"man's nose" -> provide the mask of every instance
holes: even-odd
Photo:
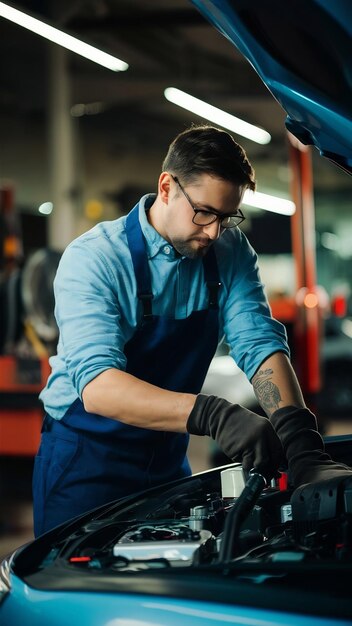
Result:
[[[216,218],[216,221],[203,227],[203,230],[211,240],[216,240],[220,235],[220,220]]]

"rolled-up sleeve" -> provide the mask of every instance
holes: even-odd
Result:
[[[80,397],[85,386],[100,373],[110,368],[126,369],[126,358],[123,352],[125,339],[120,322],[121,317],[119,304],[118,281],[97,248],[92,250],[87,254],[82,244],[78,243],[68,247],[62,256],[54,283],[55,302],[55,314],[60,330],[60,351],[73,385]]]
[[[249,380],[251,379],[262,362],[272,354],[281,351],[289,355],[286,330],[283,324],[273,318],[271,312],[260,277],[256,254],[244,235],[238,231],[237,239],[235,247],[236,251],[232,268],[228,273],[229,282],[225,285],[226,295],[223,310],[223,324],[226,341],[230,348],[230,353],[238,365],[245,373]]]

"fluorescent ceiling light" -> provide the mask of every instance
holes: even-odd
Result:
[[[207,103],[184,92],[176,88],[170,87],[164,90],[165,98],[171,102],[194,113],[199,116],[208,120],[251,140],[263,145],[267,144],[271,141],[271,137],[269,133],[262,129],[246,122]]]
[[[121,60],[96,48],[93,46],[83,42],[76,38],[35,18],[34,18],[23,12],[9,6],[0,1],[0,16],[13,22],[45,38],[46,39],[82,56],[113,71],[124,71],[128,69],[128,64]]]
[[[243,200],[243,204],[259,208],[280,214],[290,216],[294,214],[296,210],[295,203],[289,200],[263,193],[259,192],[253,192],[247,189],[245,192]]]
[[[53,203],[51,202],[43,202],[38,208],[38,212],[44,215],[49,215],[52,213],[53,209]]]

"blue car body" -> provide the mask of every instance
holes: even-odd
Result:
[[[113,594],[95,593],[40,592],[27,587],[16,580],[13,589],[14,598],[22,597],[25,601],[21,603],[17,600],[4,606],[2,613],[3,624],[27,626],[66,626],[72,624],[88,626],[179,626],[183,624],[190,626],[221,626],[227,624],[236,624],[236,626],[297,626],[298,621],[300,626],[346,626],[351,624],[350,620],[340,620],[317,617],[298,616],[281,612],[241,607],[235,607],[204,601],[196,601],[153,598],[146,595]]]

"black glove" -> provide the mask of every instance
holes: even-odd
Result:
[[[284,460],[283,450],[280,441],[268,419],[260,416],[237,404],[232,404],[221,398],[199,394],[187,422],[187,431],[192,434],[201,435],[207,435],[213,438],[228,457],[234,461],[241,461],[244,471],[249,471],[253,468],[265,476],[268,480],[274,476],[279,466]]]
[[[295,487],[310,482],[315,482],[339,476],[352,476],[352,469],[345,465],[333,461],[329,455],[325,452],[323,439],[317,430],[317,424],[315,416],[306,408],[299,408],[289,405],[274,412],[270,420],[282,443],[287,459],[290,479]]]

